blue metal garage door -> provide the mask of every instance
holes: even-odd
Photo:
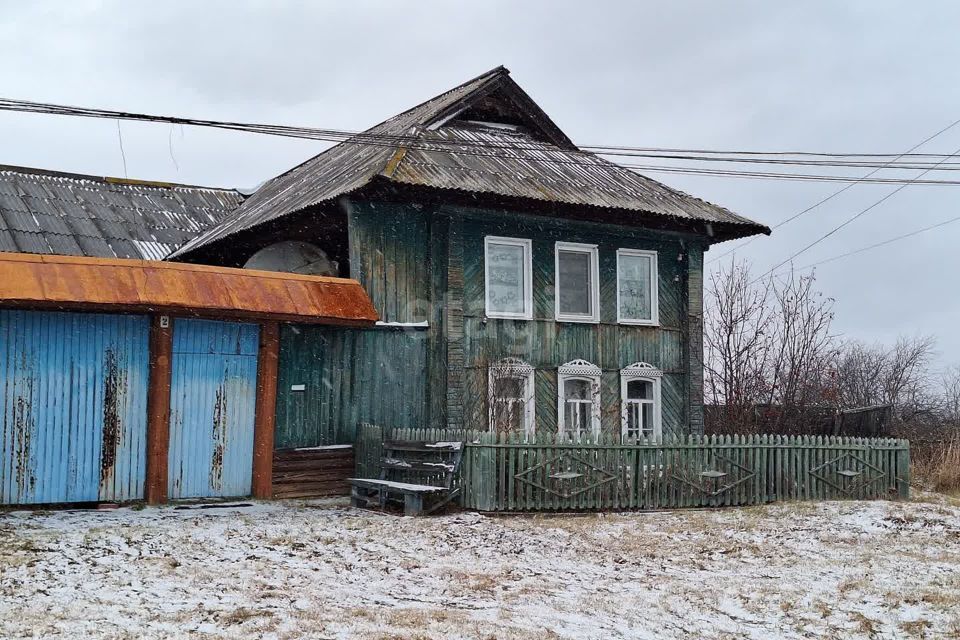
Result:
[[[177,318],[174,322],[172,372],[168,493],[170,498],[225,497],[250,495],[251,487],[259,326],[251,324]]]
[[[145,473],[146,414],[149,321],[146,317],[96,314],[0,310],[0,503],[13,504],[130,500],[143,497]]]

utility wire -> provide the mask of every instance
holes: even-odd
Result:
[[[409,148],[470,156],[508,158],[513,157],[548,164],[594,166],[603,161],[596,153],[569,150],[554,153],[542,143],[520,139],[513,141],[466,140],[460,139],[452,140],[434,137],[427,140],[415,135],[395,135],[372,132],[355,133],[335,130],[192,119],[111,111],[0,99],[0,110],[7,110],[82,117],[123,119],[217,128],[262,134],[312,139],[343,143],[390,147],[405,146]],[[886,178],[868,179],[864,177],[783,173],[683,167],[664,165],[633,165],[618,162],[617,166],[645,171],[705,176],[779,180],[905,184],[905,180],[900,178]],[[945,180],[913,181],[914,184],[956,186],[957,182]],[[515,156],[510,152],[533,151],[537,156],[534,161],[529,155]]]
[[[766,272],[753,282],[756,282],[773,273],[797,257],[872,210],[887,200],[900,191],[907,187],[911,183],[907,183],[898,187],[875,202],[844,221],[816,239],[795,253]],[[929,172],[929,169],[917,175],[914,179],[917,179]],[[947,158],[960,154],[960,148],[959,148]],[[960,123],[959,120],[953,124]]]
[[[811,263],[800,268],[799,271],[804,271],[814,267],[832,262],[877,248],[891,244],[904,239],[960,221],[960,216],[959,216],[925,227],[873,244],[864,247],[815,262]]]
[[[960,185],[960,180],[911,180],[907,178],[868,178],[852,176],[842,176],[820,175],[754,171],[739,171],[712,169],[707,169],[692,167],[678,167],[659,165],[644,165],[623,163],[618,166],[650,172],[662,172],[695,175],[729,177],[758,178],[823,182],[838,182],[872,184],[903,184],[926,185]],[[781,226],[790,220],[785,220],[776,226]]]
[[[960,163],[948,161],[960,154],[960,148],[951,154],[913,153],[916,149],[960,123],[960,118],[903,153],[845,153],[794,151],[774,151],[768,152],[729,150],[683,149],[602,145],[587,145],[579,148],[587,160],[583,162],[550,156],[544,146],[536,142],[502,142],[433,139],[425,140],[418,135],[400,135],[302,127],[194,119],[133,113],[6,99],[0,99],[0,110],[43,114],[116,119],[125,176],[127,171],[119,120],[133,120],[176,124],[200,126],[279,136],[315,139],[332,142],[387,146],[401,145],[429,150],[442,150],[446,146],[452,148],[452,153],[493,157],[518,157],[468,151],[471,146],[508,151],[540,151],[537,162],[597,166],[602,160],[591,158],[591,154],[676,160],[831,167],[866,167],[874,170],[861,177],[835,176],[697,168],[693,167],[624,164],[620,166],[648,171],[714,176],[796,180],[845,181],[849,184],[807,208],[775,225],[776,229],[809,212],[859,183],[893,183],[901,185],[871,205],[849,218],[768,271],[755,281],[762,279],[865,214],[910,184],[931,184],[958,185],[960,181],[919,180],[930,171],[958,170]],[[807,265],[803,270],[868,251],[959,221],[957,217]],[[871,178],[884,169],[923,169],[921,173],[911,179]],[[754,238],[709,261],[718,260],[750,243]],[[799,157],[844,158],[840,161],[796,159]],[[894,158],[888,162],[866,161],[862,158],[889,158]],[[921,164],[919,158],[930,159],[939,158],[938,162]],[[906,163],[898,162],[903,158],[916,158]],[[169,139],[172,160],[172,143]]]
[[[771,227],[771,232],[793,221],[835,198],[858,184],[866,182],[874,175],[886,167],[879,167],[866,174],[860,179],[852,182],[839,190],[830,194],[812,205],[785,219]],[[907,155],[959,124],[959,118],[945,127],[926,138],[892,160],[894,162]],[[727,251],[716,258],[709,260],[707,264],[714,262],[727,256],[739,249],[741,249],[755,240],[755,236]],[[911,184],[931,170],[932,168],[926,170],[904,185]],[[945,163],[951,156],[941,158],[940,163]]]
[[[399,145],[441,150],[445,147],[452,147],[463,153],[467,147],[480,147],[486,150],[544,151],[544,144],[519,138],[515,141],[463,140],[447,140],[437,137],[425,140],[418,135],[385,134],[373,131],[359,132],[343,130],[209,120],[144,114],[7,99],[0,99],[0,110],[56,115],[146,121],[217,128],[270,135],[393,147]],[[855,158],[872,157],[884,157],[889,154],[840,154],[805,152],[769,152],[690,150],[602,145],[593,145],[580,148],[601,155],[720,162],[780,164],[838,167],[864,167],[910,169],[960,170],[960,163],[919,164],[919,160],[909,164],[896,162],[909,154],[898,154],[894,160],[883,163],[845,160],[840,161],[763,158],[752,157],[742,158],[726,156],[741,155],[755,156],[762,155],[781,156],[792,155]],[[837,179],[846,181],[854,178],[843,176],[818,176],[817,179]],[[936,154],[913,154],[917,157],[941,157]]]
[[[120,153],[121,155],[124,173],[124,177],[128,179],[127,167],[127,163],[123,145],[123,141],[122,137],[120,121],[117,119],[116,124],[118,139]]]

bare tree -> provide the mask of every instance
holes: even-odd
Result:
[[[960,424],[960,366],[940,380],[938,388],[929,372],[935,353],[935,340],[928,336],[901,338],[891,347],[852,340],[842,341],[832,333],[833,301],[817,290],[814,275],[801,275],[791,272],[777,279],[753,280],[747,264],[731,262],[729,266],[711,274],[706,287],[704,336],[705,392],[712,432],[726,433],[767,431],[777,433],[810,432],[812,419],[820,421],[829,429],[837,409],[892,404],[901,427],[912,421],[918,425],[940,420],[941,413]]]
[[[944,420],[954,426],[960,428],[960,365],[955,365],[943,373],[940,382],[941,409]]]
[[[731,262],[730,267],[711,274],[706,290],[704,338],[705,389],[710,403],[717,407],[723,407],[723,416],[718,416],[727,426],[749,421],[754,406],[766,393],[765,367],[771,349],[770,328],[773,322],[769,286],[752,287],[749,269],[746,265]]]
[[[835,353],[835,339],[831,332],[833,301],[814,288],[815,275],[797,276],[792,270],[789,274],[776,282],[773,287],[775,304],[774,315],[776,320],[774,336],[775,352],[768,375],[770,384],[769,404],[779,404],[782,409],[776,415],[777,428],[783,426],[783,421],[802,419],[803,410],[810,405],[834,402],[828,381],[830,363]]]
[[[890,404],[905,409],[928,409],[934,405],[929,371],[936,343],[932,335],[911,338],[901,337],[892,348],[877,344],[869,345],[856,341],[848,341],[841,346],[837,357],[838,387],[841,406],[850,407]]]
[[[824,395],[824,380],[833,351],[833,339],[829,331],[833,316],[832,301],[814,289],[814,276],[797,276],[793,273],[776,280],[753,281],[746,264],[731,263],[729,268],[713,273],[708,284],[706,301],[705,344],[706,389],[716,417],[717,407],[722,407],[723,431],[755,431],[763,423],[775,423],[777,427],[809,405],[822,402]]]

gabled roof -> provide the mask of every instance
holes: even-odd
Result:
[[[0,251],[43,254],[159,260],[207,228],[221,221],[241,204],[242,196],[234,190],[110,178],[0,165]]]
[[[497,67],[327,150],[265,184],[225,220],[186,244],[170,257],[177,257],[232,235],[350,193],[377,179],[431,188],[619,210],[668,217],[679,223],[701,221],[723,229],[722,239],[770,232],[766,227],[727,210],[674,189],[577,148],[532,99],[510,77],[507,68]]]

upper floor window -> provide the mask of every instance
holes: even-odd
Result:
[[[509,432],[513,433],[522,432],[531,437],[534,431],[534,411],[535,407],[534,392],[533,367],[517,358],[504,358],[489,367],[489,430],[494,433]]]
[[[651,325],[658,325],[658,302],[657,253],[653,251],[626,249],[618,249],[617,254],[617,290],[618,322],[626,324]]]
[[[621,434],[623,443],[635,443],[642,440],[659,440],[661,436],[661,394],[660,390],[662,371],[645,362],[637,362],[621,370]]]
[[[565,439],[575,441],[589,435],[596,436],[600,431],[600,368],[583,360],[575,360],[562,365],[558,370],[558,420],[559,434]]]
[[[532,319],[532,279],[531,240],[522,239],[487,236],[485,240],[485,272],[486,316],[499,318]]]
[[[593,245],[562,242],[557,242],[555,261],[556,283],[556,319],[560,321],[583,322],[599,322],[599,284],[597,246]]]

